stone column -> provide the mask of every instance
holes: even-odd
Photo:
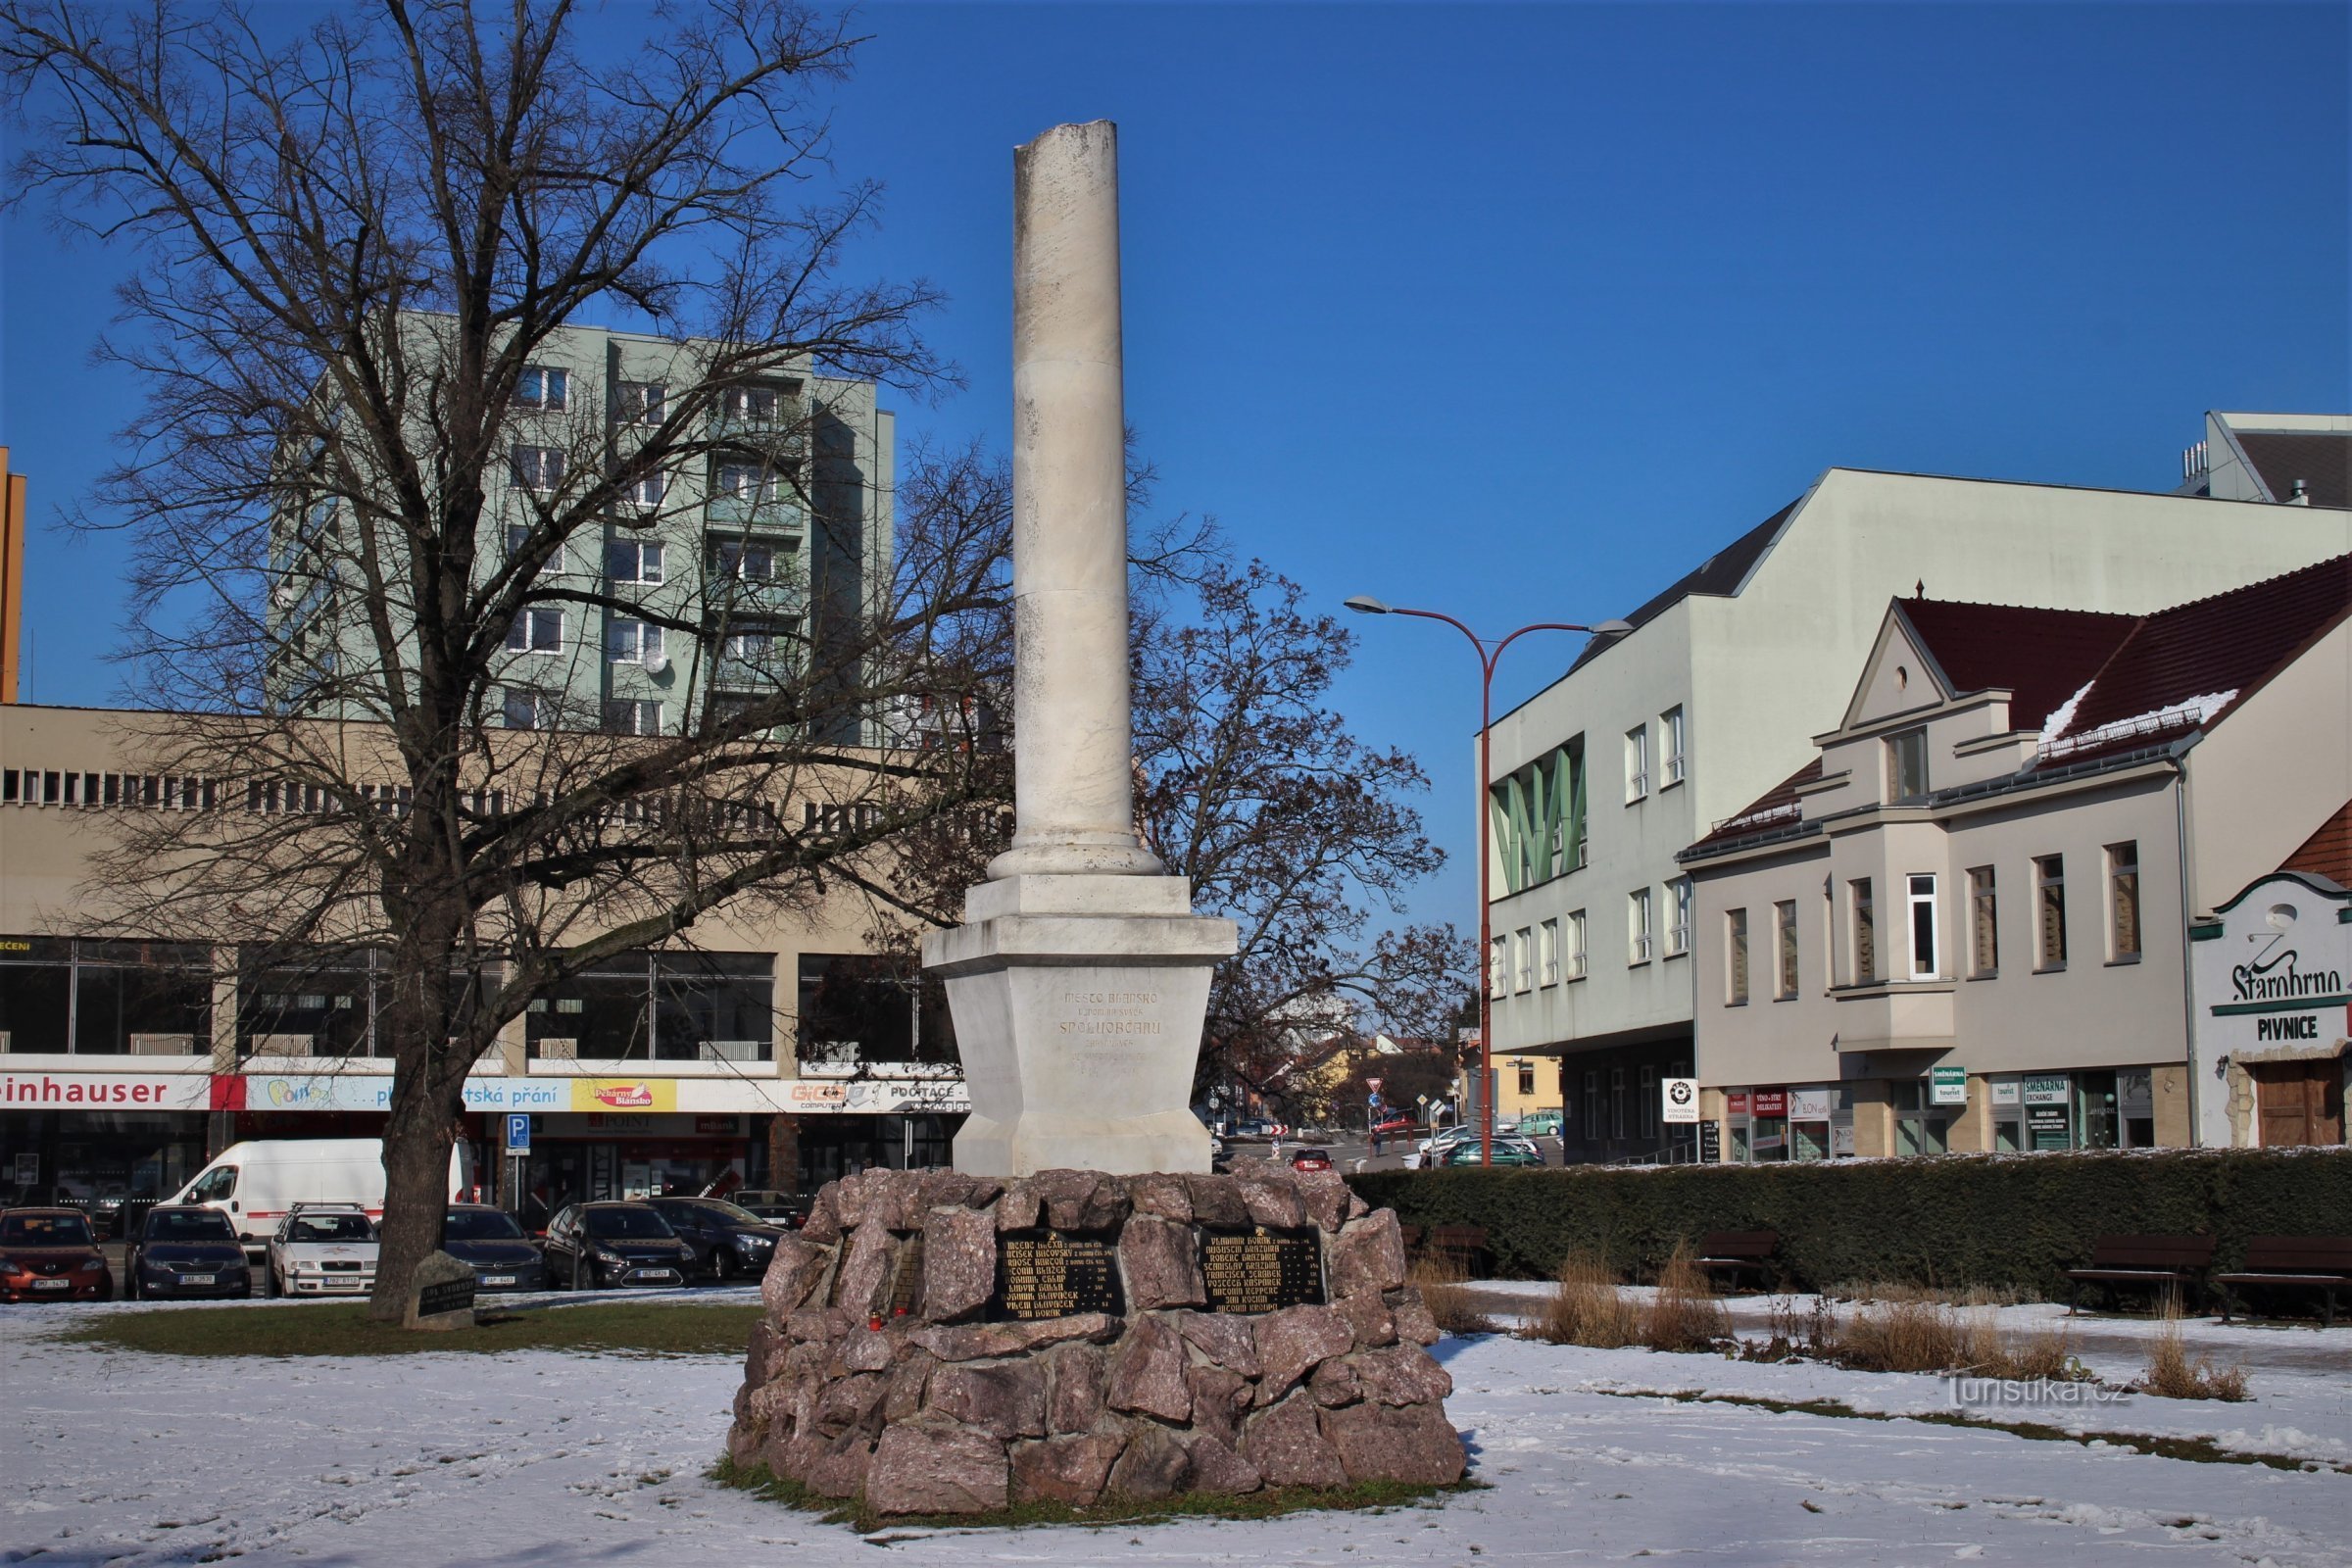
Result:
[[[1115,125],[1099,122],[1055,126],[1015,152],[1014,362],[1015,834],[1011,847],[990,864],[991,880],[1025,874],[1157,874],[1164,866],[1136,837],[1132,797],[1121,320]]]
[[[1140,843],[1133,819],[1115,147],[1114,126],[1103,122],[1054,127],[1015,153],[1015,838],[965,900],[964,924],[926,936],[924,961],[945,979],[973,1110],[955,1141],[956,1168],[981,1175],[1019,1175],[1058,1166],[1129,1173],[1206,1170],[1208,1136],[1188,1105],[1213,965],[1237,947],[1234,922],[1193,914],[1188,887]]]

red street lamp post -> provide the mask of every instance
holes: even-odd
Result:
[[[1390,606],[1370,596],[1356,596],[1344,601],[1347,608],[1361,613],[1405,615],[1441,621],[1463,633],[1476,651],[1482,669],[1482,706],[1477,791],[1479,904],[1479,1058],[1477,1086],[1482,1112],[1481,1163],[1492,1166],[1494,1113],[1492,1066],[1493,944],[1490,890],[1491,833],[1491,702],[1493,678],[1501,653],[1518,637],[1533,631],[1558,631],[1619,636],[1634,630],[1629,622],[1615,618],[1592,625],[1545,622],[1526,624],[1490,643],[1470,630],[1462,621],[1440,612]]]

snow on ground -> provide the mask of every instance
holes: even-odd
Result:
[[[2284,1568],[2344,1564],[2352,1522],[2352,1474],[2180,1460],[1907,1420],[1853,1420],[1610,1391],[1708,1389],[1787,1399],[1830,1397],[1888,1411],[1938,1405],[1939,1381],[1532,1344],[1496,1336],[1446,1340],[1436,1348],[1457,1381],[1448,1408],[1489,1490],[1398,1511],[1091,1529],[885,1532],[874,1542],[709,1483],[740,1369],[731,1358],[650,1359],[531,1352],[235,1362],[110,1353],[56,1343],[47,1330],[94,1307],[0,1308],[0,1563],[133,1568],[213,1560],[365,1568],[451,1565],[746,1563],[873,1561],[914,1564],[1426,1565],[1572,1563],[1652,1555],[1723,1563],[2273,1563]],[[2253,1404],[2189,1410],[2180,1429],[2303,1430],[2322,1451],[2352,1437],[2342,1373],[2258,1370]],[[2174,1430],[2171,1401],[2141,1399],[2100,1416],[2123,1430]]]

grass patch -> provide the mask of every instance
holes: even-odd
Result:
[[[1886,1422],[1913,1421],[1926,1424],[1998,1431],[2030,1441],[2066,1442],[2085,1446],[2101,1444],[2138,1453],[2192,1462],[2254,1465],[2299,1473],[2330,1470],[2352,1475],[2352,1466],[2286,1455],[2227,1449],[2209,1439],[2109,1431],[2071,1432],[2045,1423],[2014,1422],[1944,1411],[1902,1413],[1865,1411],[1835,1399],[1787,1400],[1764,1396],[1684,1391],[1604,1389],[1589,1391],[1610,1396],[1645,1398],[1663,1397],[1686,1403],[1718,1403],[1832,1418]]]
[[[1249,1521],[1312,1510],[1380,1510],[1431,1504],[1449,1494],[1487,1490],[1486,1483],[1466,1479],[1450,1485],[1366,1483],[1338,1489],[1271,1488],[1241,1495],[1191,1494],[1157,1500],[1108,1496],[1086,1508],[1049,1501],[1028,1502],[990,1513],[930,1516],[887,1515],[873,1511],[862,1501],[823,1497],[759,1464],[742,1464],[724,1457],[709,1474],[715,1482],[871,1536],[885,1530],[972,1530],[1046,1527],[1145,1525],[1194,1517]]]
[[[754,1304],[597,1303],[507,1312],[485,1311],[476,1329],[444,1333],[416,1332],[368,1320],[363,1303],[349,1302],[99,1313],[59,1336],[62,1341],[112,1349],[195,1357],[248,1357],[395,1355],[434,1352],[487,1353],[527,1349],[588,1350],[635,1356],[741,1355],[762,1308]]]
[[[2183,1342],[2180,1304],[2176,1294],[2167,1293],[2163,1301],[2160,1330],[2151,1350],[2147,1371],[2138,1387],[2149,1393],[2166,1397],[2241,1401],[2247,1397],[2247,1373],[2242,1364],[2217,1365],[2208,1355],[2189,1356]]]
[[[1544,1299],[1525,1329],[1530,1336],[1556,1344],[1571,1344],[1603,1348],[1618,1348],[1641,1342],[1643,1324],[1641,1309],[1621,1295],[1607,1262],[1594,1252],[1575,1251],[1563,1257],[1552,1294]]]

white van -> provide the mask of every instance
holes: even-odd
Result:
[[[379,1139],[249,1140],[229,1146],[169,1202],[209,1206],[227,1214],[250,1254],[259,1257],[295,1202],[342,1202],[362,1205],[372,1219],[381,1219],[386,1184]],[[471,1148],[462,1141],[452,1148],[449,1194],[454,1200],[471,1188]]]

